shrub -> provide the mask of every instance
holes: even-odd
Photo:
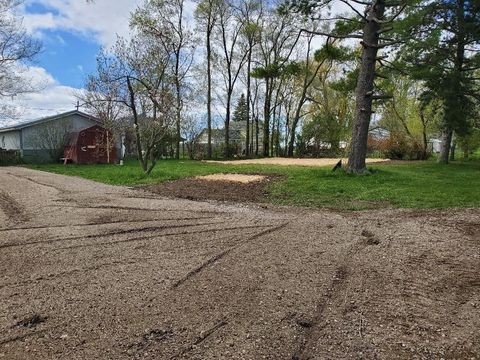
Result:
[[[373,137],[369,137],[368,142],[368,153],[376,155],[380,153],[385,157],[394,160],[425,160],[431,155],[425,152],[421,144],[401,134],[392,134],[389,138],[383,139],[378,139]]]

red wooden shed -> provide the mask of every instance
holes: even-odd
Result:
[[[111,132],[100,126],[96,125],[91,127],[82,129],[69,133],[66,139],[64,150],[64,159],[65,163],[69,161],[79,164],[102,164],[115,163],[117,159],[116,154],[115,142]]]

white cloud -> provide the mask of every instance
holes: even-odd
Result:
[[[0,103],[0,107],[2,103],[14,108],[16,113],[18,114],[18,118],[10,122],[10,123],[39,118],[52,115],[63,112],[70,111],[75,109],[76,101],[75,92],[81,90],[59,84],[46,70],[40,67],[29,67],[23,74],[29,82],[42,90],[35,93],[19,95],[11,99],[3,99]]]
[[[108,47],[114,44],[117,36],[127,36],[129,31],[129,22],[130,14],[137,6],[137,1],[133,0],[98,0],[94,2],[88,2],[84,0],[30,0],[29,4],[39,4],[53,11],[41,14],[23,13],[24,24],[28,31],[33,34],[41,35],[42,30],[63,30],[79,34],[83,36],[90,37],[101,45]]]
[[[131,12],[144,2],[141,0],[97,0],[93,2],[88,2],[84,0],[29,0],[28,4],[39,4],[53,11],[42,14],[35,14],[24,12],[24,25],[30,33],[41,36],[43,30],[63,30],[79,34],[83,36],[90,37],[102,46],[111,47],[115,43],[117,36],[128,37],[129,31],[129,21]],[[195,7],[195,3],[191,0],[186,0],[186,17],[192,20]]]

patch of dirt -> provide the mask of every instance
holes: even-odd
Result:
[[[315,167],[330,166],[335,166],[340,159],[338,158],[316,158],[314,159],[310,158],[264,158],[260,159],[250,159],[240,160],[220,161],[216,161],[210,160],[206,162],[236,165],[252,164],[273,165],[296,166],[311,166]],[[386,163],[391,160],[385,159],[368,159],[365,161],[369,164],[378,163]],[[349,159],[342,159],[343,164],[347,163]]]
[[[278,181],[285,178],[279,175],[259,176],[261,175],[247,175],[243,178],[234,175],[239,179],[243,179],[239,181],[224,180],[226,177],[219,176],[214,179],[212,176],[208,179],[196,178],[190,178],[164,182],[159,184],[142,187],[146,190],[170,198],[180,198],[192,200],[211,200],[227,202],[265,202],[268,195],[267,187],[273,181]]]
[[[245,184],[264,181],[266,178],[266,176],[260,175],[237,174],[231,173],[227,174],[218,173],[220,174],[214,174],[203,176],[197,176],[195,179],[210,181],[227,181],[241,183]]]

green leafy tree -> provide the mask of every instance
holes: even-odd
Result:
[[[442,148],[438,161],[444,163],[448,162],[452,138],[454,131],[459,136],[466,136],[471,128],[471,120],[475,115],[475,104],[480,100],[480,96],[476,90],[478,79],[474,72],[480,68],[479,46],[480,42],[480,0],[420,0],[416,7],[410,8],[405,18],[397,24],[397,32],[400,37],[407,39],[399,54],[399,61],[406,66],[406,70],[413,78],[424,82],[426,90],[422,97],[427,100],[434,98],[441,100],[443,107],[442,136]]]
[[[317,77],[313,85],[312,96],[308,114],[305,118],[304,125],[302,131],[302,138],[312,140],[317,144],[319,148],[323,145],[327,145],[331,156],[339,155],[341,147],[341,142],[348,140],[350,133],[351,125],[353,118],[353,103],[350,93],[346,91],[340,91],[334,87],[332,82],[328,81],[324,74],[331,73],[333,78],[338,72],[338,68],[329,66],[330,70],[326,69]]]
[[[303,0],[299,1],[292,1],[282,8],[283,12],[293,9],[325,21],[331,20],[336,22],[332,30],[313,31],[316,34],[338,39],[361,39],[360,43],[362,48],[358,69],[355,95],[356,99],[355,114],[352,129],[352,137],[347,172],[359,174],[367,172],[366,166],[367,144],[371,116],[374,111],[374,101],[384,99],[386,95],[378,94],[375,84],[375,79],[378,75],[378,67],[386,57],[379,55],[379,51],[397,44],[397,40],[393,41],[389,38],[388,33],[393,30],[393,25],[405,9],[414,0],[342,0],[352,11],[352,16],[348,17],[343,16],[331,17],[330,14],[322,18],[322,10],[328,10],[333,4],[334,0]],[[358,9],[363,6],[363,10]]]
[[[175,110],[176,140],[175,138],[176,150],[175,155],[178,160],[180,156],[181,122],[184,105],[184,100],[188,89],[187,82],[187,77],[193,63],[194,49],[194,36],[187,24],[185,12],[186,0],[146,0],[142,7],[137,8],[135,12],[132,14],[131,25],[144,36],[152,37],[165,51],[173,54],[174,60],[171,64],[175,89]]]
[[[260,24],[262,31],[261,38],[258,45],[258,54],[257,65],[252,72],[253,77],[262,80],[264,86],[263,93],[263,156],[268,157],[272,149],[271,132],[271,119],[275,109],[275,98],[276,91],[283,81],[282,77],[291,70],[290,59],[294,48],[299,37],[295,22],[297,21],[292,14],[278,12],[276,7],[270,3],[264,2],[263,14]]]
[[[381,127],[385,128],[390,132],[391,136],[398,136],[405,140],[408,144],[410,149],[417,149],[418,153],[416,158],[425,159],[429,156],[428,150],[430,138],[437,132],[441,119],[442,114],[440,101],[435,99],[421,99],[420,96],[425,90],[421,83],[405,76],[391,77],[388,82],[384,82],[382,85],[388,92],[392,94],[392,99],[384,103],[381,108],[381,119],[379,123]]]

